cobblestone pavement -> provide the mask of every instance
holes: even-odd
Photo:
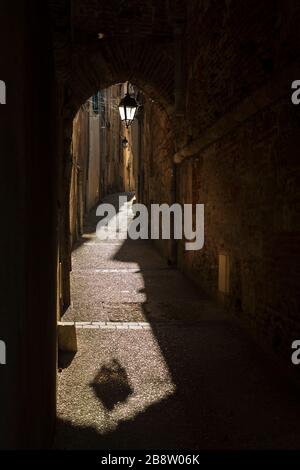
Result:
[[[199,289],[195,287],[177,270],[168,266],[147,241],[116,240],[100,241],[95,237],[96,217],[89,217],[85,233],[73,254],[72,291],[72,305],[61,320],[76,322],[78,351],[74,357],[65,354],[60,357],[61,371],[58,375],[58,415],[55,447],[70,449],[92,448],[97,449],[148,449],[152,448],[195,449],[300,448],[298,420],[300,409],[297,388],[259,348],[238,324],[224,315]],[[122,207],[122,216],[127,216]]]

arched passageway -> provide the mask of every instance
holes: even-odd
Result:
[[[1,44],[13,44],[14,55],[8,47],[1,56],[1,78],[7,85],[7,104],[0,109],[4,116],[0,142],[3,158],[2,185],[3,217],[9,229],[2,234],[5,250],[1,276],[3,288],[1,335],[8,345],[7,354],[11,367],[2,368],[1,403],[9,403],[2,411],[7,430],[1,437],[4,447],[42,448],[52,446],[56,420],[57,320],[68,314],[71,301],[70,281],[72,244],[70,217],[70,188],[74,171],[72,144],[73,121],[79,108],[99,90],[128,81],[146,94],[145,109],[141,137],[145,145],[140,160],[144,162],[143,185],[139,186],[139,198],[148,204],[155,202],[201,203],[205,204],[205,244],[202,250],[187,253],[183,241],[160,246],[162,260],[142,245],[133,249],[127,242],[108,255],[113,267],[133,263],[139,274],[129,272],[128,276],[144,283],[141,315],[151,329],[128,332],[139,343],[150,344],[160,372],[151,378],[159,383],[161,372],[166,393],[132,407],[135,399],[129,372],[134,365],[125,356],[113,363],[116,350],[126,346],[122,339],[125,332],[111,332],[112,344],[111,356],[101,364],[94,385],[96,394],[103,394],[95,384],[110,369],[117,370],[125,385],[124,396],[129,397],[125,420],[111,435],[112,441],[124,438],[124,446],[145,427],[151,434],[158,419],[162,415],[162,433],[169,426],[168,415],[176,408],[178,423],[187,423],[183,415],[192,416],[193,427],[186,431],[186,437],[198,436],[202,448],[257,445],[255,429],[271,430],[264,442],[265,446],[286,447],[282,423],[289,427],[289,440],[295,448],[299,435],[290,409],[296,409],[297,370],[291,362],[291,345],[299,334],[299,266],[298,114],[290,99],[290,85],[299,73],[299,3],[293,0],[280,4],[270,0],[249,2],[221,1],[205,2],[118,0],[107,2],[90,0],[2,1],[1,8],[6,18],[0,31]],[[184,328],[155,326],[153,315],[168,308],[163,297],[167,291],[173,320],[181,285],[185,288],[181,300],[187,303],[186,295],[197,303],[191,314],[208,310],[200,326]],[[76,425],[61,429],[77,440],[98,438],[90,423],[83,433]],[[257,362],[264,356],[239,327],[234,327],[235,317],[272,356]],[[78,258],[86,273],[93,260],[84,256],[84,250],[97,250],[90,245],[79,247]],[[210,298],[227,317],[224,321],[215,320],[205,298]],[[98,275],[100,292],[106,293],[105,272]],[[282,385],[278,383],[272,361],[282,369]],[[142,346],[136,367],[142,367],[147,355]],[[83,347],[84,353],[72,362],[70,369],[91,353]],[[237,385],[232,394],[222,385],[228,380]],[[242,417],[250,426],[243,434],[239,424]],[[152,311],[143,308],[145,303],[162,304]],[[280,402],[280,414],[272,413]],[[171,267],[176,260],[180,272]],[[105,255],[99,264],[109,262]],[[233,408],[239,396],[242,403]],[[289,372],[296,380],[289,383]],[[84,338],[83,327],[78,335]]]

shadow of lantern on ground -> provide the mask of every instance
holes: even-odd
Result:
[[[113,359],[101,367],[90,385],[93,389],[95,394],[107,410],[111,411],[118,403],[125,402],[129,396],[134,392],[129,383],[126,371],[116,359]]]

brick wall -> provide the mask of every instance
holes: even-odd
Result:
[[[300,3],[296,0],[289,0],[285,2],[278,0],[253,0],[249,1],[231,0],[199,0],[188,2],[188,17],[184,55],[186,59],[186,117],[189,123],[190,131],[197,135],[201,133],[225,113],[232,109],[242,100],[263,84],[270,80],[298,56],[298,46],[300,38],[299,22],[300,16]]]
[[[300,232],[299,208],[300,192],[297,181],[300,171],[297,155],[297,144],[300,127],[300,122],[296,116],[290,112],[290,105],[284,100],[257,115],[237,130],[200,153],[197,157],[184,162],[180,170],[181,179],[185,180],[188,169],[192,174],[192,202],[205,204],[205,245],[203,250],[187,253],[181,249],[179,258],[180,266],[199,284],[214,295],[218,294],[218,255],[224,252],[229,255],[230,265],[230,290],[225,302],[230,309],[270,340],[276,351],[282,349],[288,352],[291,342],[300,333],[298,315],[300,304],[299,290]],[[185,191],[178,196],[185,200]]]
[[[299,181],[300,171],[298,141],[300,130],[300,112],[290,103],[290,83],[300,77],[300,66],[298,76],[288,76],[277,99],[261,96],[264,106],[257,102],[257,112],[231,130],[211,140],[177,166],[177,202],[205,203],[205,247],[199,252],[184,252],[183,243],[178,243],[178,264],[193,280],[216,298],[221,298],[230,312],[240,317],[271,349],[289,359],[291,342],[300,335],[300,271],[300,220],[299,216],[300,198]],[[300,2],[258,1],[188,1],[188,19],[185,44],[186,98],[185,120],[173,119],[174,133],[180,146],[198,139],[225,115],[235,110],[241,102],[263,87],[268,91],[274,84],[279,74],[295,61],[299,43]],[[167,122],[159,109],[150,111],[149,103],[145,108],[145,140],[148,150],[145,154],[146,166],[146,189],[148,201],[167,202],[172,195],[172,162],[170,156],[173,147]],[[218,291],[219,256],[223,252],[230,257],[229,294],[221,295]]]
[[[171,204],[174,202],[173,185],[173,172],[174,138],[171,123],[167,115],[158,105],[145,97],[142,136],[142,148],[141,157],[143,161],[143,179],[144,183],[142,188],[143,198],[143,202],[148,205],[155,203],[164,203]],[[166,240],[157,240],[156,244],[158,248],[165,257],[171,261],[172,255],[172,244]]]

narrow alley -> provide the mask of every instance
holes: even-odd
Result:
[[[236,457],[243,469],[249,453],[263,467],[258,450],[264,450],[269,465],[268,449],[297,449],[296,466],[300,458],[300,170],[299,147],[300,125],[300,0],[0,0],[0,124],[2,247],[0,278],[0,450],[48,450],[60,460],[79,453],[53,450],[91,449],[99,452],[79,452],[99,459],[113,448],[117,456],[156,448],[157,455],[198,453]]]
[[[296,389],[292,389],[289,379],[275,367],[274,362],[253,341],[237,322],[223,315],[218,307],[176,269],[167,265],[148,240],[98,240],[95,231],[98,218],[93,210],[86,222],[84,233],[73,253],[73,268],[71,281],[73,302],[62,320],[76,322],[78,349],[77,354],[61,353],[58,388],[58,421],[55,448],[78,449],[125,449],[174,448],[178,449],[293,448],[300,438],[300,431],[296,432],[300,407]],[[104,200],[116,204],[117,195],[111,195]],[[128,197],[129,210],[133,201]]]

